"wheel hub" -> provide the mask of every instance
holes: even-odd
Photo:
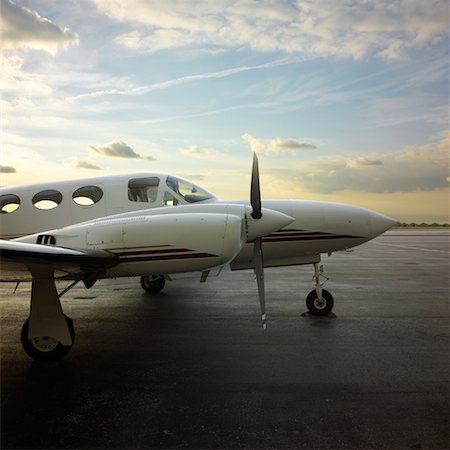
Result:
[[[41,352],[49,352],[53,350],[58,346],[59,342],[56,340],[50,337],[46,336],[39,336],[41,337],[36,337],[31,339],[31,342],[34,347]]]
[[[325,308],[327,303],[325,299],[323,297],[321,298],[316,298],[314,301],[314,306],[318,309],[323,309]]]

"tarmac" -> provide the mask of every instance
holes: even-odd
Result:
[[[304,299],[313,286],[311,266],[266,269],[267,331],[261,328],[256,284],[251,271],[225,271],[201,285],[198,277],[175,279],[159,295],[144,294],[137,279],[103,280],[89,290],[77,286],[62,298],[64,312],[75,320],[76,340],[73,349],[61,362],[33,363],[21,349],[19,334],[29,310],[29,284],[21,284],[13,296],[14,285],[1,284],[1,448],[70,448],[93,449],[113,448],[260,449],[342,448],[351,449],[416,449],[449,448],[449,316],[449,231],[392,231],[352,251],[323,257],[324,273],[329,279],[324,287],[334,294],[336,317],[301,317],[306,308]]]

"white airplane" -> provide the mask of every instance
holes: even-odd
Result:
[[[396,224],[396,220],[363,208],[330,202],[282,200],[265,201],[262,208],[260,192],[258,162],[254,154],[252,173],[250,201],[223,202],[204,189],[186,180],[169,175],[149,173],[102,177],[0,188],[0,281],[19,282],[32,281],[30,315],[22,327],[21,340],[25,352],[35,360],[61,359],[72,347],[75,334],[73,321],[63,313],[60,298],[81,280],[88,289],[99,279],[140,276],[142,288],[149,292],[160,292],[170,274],[201,271],[201,281],[205,281],[211,269],[229,264],[232,270],[253,269],[256,275],[263,327],[266,321],[265,310],[264,267],[313,264],[315,285],[305,300],[309,311],[313,315],[326,315],[331,312],[334,302],[332,295],[323,288],[321,254],[345,250],[371,240]],[[58,293],[54,280],[70,280],[68,287]]]

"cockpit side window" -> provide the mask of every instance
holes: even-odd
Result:
[[[167,191],[164,192],[164,196],[163,203],[164,201],[164,206],[174,206],[178,205],[178,199],[175,198],[172,194]]]
[[[208,200],[214,197],[208,192],[201,187],[197,186],[192,183],[185,180],[170,176],[168,176],[166,183],[169,188],[177,194],[181,196],[185,201],[189,203],[193,203]]]
[[[128,197],[130,201],[137,202],[154,203],[157,199],[159,183],[160,181],[158,177],[146,177],[144,178],[138,178],[130,179],[128,185]]]

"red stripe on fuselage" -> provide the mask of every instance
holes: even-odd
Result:
[[[204,258],[208,258],[219,257],[216,255],[205,253],[188,253],[190,254],[166,255],[159,255],[151,256],[147,254],[142,254],[141,256],[123,257],[119,256],[120,263],[141,262],[157,261],[178,260],[193,259]]]
[[[174,253],[182,253],[195,252],[191,249],[185,249],[169,248],[171,249],[143,250],[128,251],[128,249],[119,250],[117,249],[111,249],[110,251],[120,256],[129,256],[146,254],[151,255],[163,254]]]
[[[301,242],[299,241],[321,240],[344,239],[355,239],[359,238],[355,236],[343,235],[324,235],[316,236],[312,235],[294,236],[275,236],[271,235],[263,238],[263,242],[292,242],[296,241]]]

